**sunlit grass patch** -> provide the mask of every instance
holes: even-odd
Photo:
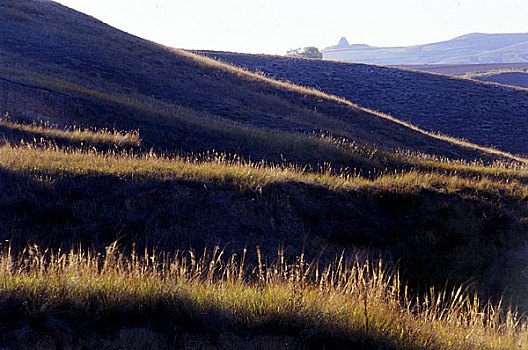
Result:
[[[375,176],[367,177],[346,170],[333,170],[329,164],[324,164],[314,171],[309,171],[305,168],[287,163],[281,164],[268,163],[263,161],[257,162],[214,152],[208,154],[173,157],[160,156],[152,152],[135,154],[131,152],[120,152],[102,153],[90,150],[61,149],[57,147],[37,147],[29,144],[15,146],[6,144],[0,147],[0,166],[7,170],[24,174],[61,176],[69,174],[76,175],[110,175],[138,181],[148,179],[197,181],[225,186],[230,186],[243,190],[258,190],[273,182],[295,182],[324,187],[335,191],[366,190],[390,190],[404,192],[414,192],[422,188],[430,188],[441,191],[454,192],[467,188],[471,188],[521,198],[528,196],[528,186],[518,179],[513,177],[507,180],[496,179],[483,173],[478,173],[468,176],[433,171],[417,170],[387,170]]]
[[[197,255],[192,252],[182,252],[171,255],[152,252],[123,254],[113,244],[104,254],[76,249],[66,252],[41,251],[37,246],[30,247],[19,255],[5,248],[0,258],[0,295],[3,303],[23,303],[25,315],[32,316],[53,313],[60,315],[62,309],[69,309],[86,319],[101,320],[116,314],[140,314],[143,319],[161,322],[169,327],[173,324],[194,320],[195,331],[207,332],[207,327],[201,329],[196,322],[198,315],[206,315],[226,331],[241,329],[248,333],[274,329],[286,334],[304,329],[319,331],[327,339],[345,340],[358,344],[387,345],[397,349],[516,349],[528,346],[526,322],[515,313],[480,301],[460,288],[450,293],[431,290],[427,295],[416,299],[409,295],[397,272],[385,268],[381,262],[373,263],[343,256],[327,267],[315,262],[305,262],[303,256],[287,262],[280,251],[276,262],[266,262],[259,259],[256,265],[250,266],[244,263],[246,253],[226,257],[219,248]]]
[[[65,128],[58,128],[46,123],[42,123],[36,122],[32,124],[28,124],[12,121],[7,114],[2,118],[0,118],[0,130],[4,130],[10,132],[18,132],[31,137],[36,141],[60,140],[82,144],[93,145],[112,145],[118,147],[139,147],[141,144],[141,139],[138,131],[128,132],[124,132],[115,130],[103,129],[89,129],[77,127]]]

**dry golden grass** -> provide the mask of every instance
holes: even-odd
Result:
[[[193,252],[159,256],[146,250],[142,256],[135,252],[125,257],[114,245],[107,248],[104,256],[90,251],[72,250],[68,253],[43,251],[34,245],[18,255],[5,248],[0,258],[0,296],[3,302],[22,301],[27,315],[44,315],[67,307],[96,320],[117,312],[131,313],[140,311],[148,319],[162,319],[169,324],[176,318],[207,314],[225,327],[248,327],[254,329],[271,324],[279,329],[318,329],[329,339],[335,338],[389,345],[398,349],[518,349],[527,347],[528,331],[526,323],[513,312],[480,302],[460,288],[448,294],[431,290],[427,296],[418,300],[408,295],[396,272],[386,270],[381,262],[374,264],[353,259],[347,260],[342,256],[329,266],[319,266],[317,262],[306,263],[302,255],[292,263],[287,262],[279,250],[277,262],[266,264],[260,260],[255,267],[244,266],[245,250],[241,256],[224,257],[222,251],[218,249],[196,256]],[[163,305],[163,313],[159,313],[159,305]]]
[[[466,188],[471,188],[521,198],[528,197],[528,186],[522,181],[526,175],[526,171],[486,167],[471,167],[461,164],[444,164],[444,173],[433,170],[387,170],[379,175],[371,178],[344,171],[335,170],[328,164],[321,165],[318,171],[313,172],[291,164],[269,164],[263,161],[253,162],[234,156],[228,156],[214,152],[201,155],[169,158],[151,152],[138,154],[119,152],[102,153],[92,150],[63,149],[56,147],[39,147],[29,144],[14,146],[7,143],[0,147],[0,167],[16,173],[40,176],[44,175],[59,176],[63,174],[90,175],[110,175],[133,180],[155,179],[160,180],[188,180],[235,187],[241,190],[257,190],[273,182],[297,182],[320,186],[337,191],[346,191],[362,189],[383,190],[392,190],[410,192],[425,188],[434,188],[440,191],[453,192]],[[494,179],[495,173],[504,175]]]
[[[102,129],[84,129],[79,127],[65,128],[61,129],[45,123],[24,124],[10,120],[8,113],[2,118],[0,118],[0,128],[12,132],[18,132],[29,135],[36,140],[54,140],[59,139],[77,143],[98,144],[114,145],[117,147],[138,147],[141,143],[141,139],[138,131],[130,132],[123,132],[114,130]]]

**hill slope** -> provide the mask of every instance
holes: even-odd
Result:
[[[528,33],[502,34],[494,34],[474,33],[455,38],[451,40],[436,43],[403,47],[372,47],[365,45],[350,45],[345,41],[340,41],[339,45],[329,47],[322,50],[323,59],[383,65],[439,64],[468,64],[515,63],[528,61]]]
[[[424,129],[466,139],[479,145],[492,145],[504,151],[521,154],[528,154],[528,124],[525,119],[528,114],[528,91],[509,87],[483,84],[473,81],[387,67],[287,58],[276,56],[266,56],[213,52],[202,53],[252,70],[260,71],[272,77],[302,85],[316,88],[328,93],[340,96],[358,105],[389,114],[401,120],[408,121]]]
[[[382,116],[320,93],[283,84],[181,51],[173,50],[133,37],[109,27],[94,19],[72,11],[52,2],[3,1],[1,5],[0,79],[0,106],[11,115],[28,120],[44,119],[60,125],[74,124],[131,130],[139,128],[145,146],[167,151],[201,152],[212,149],[255,159],[280,160],[282,156],[291,161],[302,163],[331,162],[337,166],[350,166],[349,160],[340,160],[342,152],[330,149],[327,142],[313,141],[313,134],[330,133],[336,138],[343,137],[362,146],[383,150],[406,149],[457,158],[471,159],[485,157],[482,153],[425,135]],[[284,147],[279,151],[275,146],[277,139],[267,139],[266,133],[275,131],[304,143],[304,147]],[[324,150],[320,155],[314,154],[313,142],[319,143]]]

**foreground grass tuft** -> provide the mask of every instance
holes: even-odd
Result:
[[[260,260],[256,266],[244,266],[246,251],[240,256],[225,257],[219,248],[197,255],[192,252],[181,252],[174,255],[160,255],[147,251],[141,255],[134,251],[129,257],[119,252],[115,244],[106,249],[105,255],[80,249],[63,252],[42,251],[36,246],[30,247],[18,255],[5,248],[0,259],[0,298],[3,304],[18,303],[26,316],[36,318],[49,314],[60,315],[62,310],[69,310],[87,322],[101,322],[117,315],[138,315],[141,319],[170,327],[174,325],[198,320],[205,315],[222,331],[235,333],[237,329],[247,333],[280,332],[284,335],[296,335],[301,330],[311,329],[324,335],[324,339],[335,344],[366,344],[371,347],[382,346],[398,349],[515,349],[527,347],[528,331],[525,322],[514,313],[489,304],[481,305],[478,299],[467,294],[460,288],[451,293],[432,291],[425,297],[417,301],[408,295],[396,272],[386,270],[381,262],[375,263],[342,257],[324,268],[316,262],[306,263],[302,255],[293,262],[286,262],[280,250],[277,260],[269,264]],[[212,332],[206,326],[202,325],[201,332]]]

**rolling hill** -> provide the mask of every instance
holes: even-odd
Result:
[[[407,69],[445,75],[459,76],[465,78],[486,82],[490,82],[513,87],[528,88],[526,73],[528,69],[528,63],[512,63],[506,64],[481,64],[459,65],[396,65],[395,68]]]
[[[525,344],[526,332],[517,328],[517,317],[495,305],[478,304],[478,297],[495,302],[508,290],[503,302],[524,308],[527,224],[528,159],[426,131],[394,117],[365,108],[379,101],[424,113],[451,107],[449,97],[462,90],[469,106],[482,102],[485,95],[494,99],[483,106],[511,112],[511,124],[516,126],[524,107],[525,91],[468,81],[381,67],[207,52],[240,65],[246,61],[249,70],[191,52],[168,48],[121,32],[97,20],[50,1],[4,0],[0,2],[0,113],[7,113],[0,121],[0,347],[11,348],[248,348],[326,348],[403,349],[424,347],[456,349]],[[428,87],[423,100],[439,94],[433,108],[417,105],[395,93],[398,85],[403,93],[408,86]],[[374,83],[374,89],[360,92],[364,105],[343,93],[362,89],[350,83],[350,68],[364,72],[354,79]],[[328,82],[342,90],[327,91],[321,77],[314,85],[314,76],[324,71]],[[471,281],[467,291],[451,287]],[[458,129],[465,127],[461,116],[457,116]],[[436,295],[429,287],[447,288]],[[251,72],[262,64],[264,74]]]
[[[349,45],[347,41],[342,39],[338,45],[322,49],[323,59],[330,60],[372,64],[383,65],[414,65],[437,64],[484,64],[528,62],[528,33],[496,34],[471,33],[446,41],[436,43],[403,47],[373,47],[366,45]]]
[[[91,130],[116,129],[140,139],[140,143],[114,145],[117,151],[161,154],[199,160],[225,159],[229,162],[291,168],[317,173],[321,171],[333,176],[358,177],[375,181],[379,175],[430,167],[426,160],[435,157],[468,160],[515,162],[516,157],[422,131],[388,116],[359,107],[345,100],[315,90],[277,81],[198,55],[168,48],[122,33],[96,20],[51,2],[30,1],[2,2],[0,88],[0,105],[10,116],[0,130],[9,143],[34,142],[73,148],[88,147],[104,152],[111,150],[113,140],[102,142],[97,137],[67,136],[77,128]],[[327,186],[296,185],[297,180],[273,181],[273,177],[253,185],[266,197],[237,189],[237,180],[229,180],[232,175],[205,177],[169,177],[168,184],[156,175],[131,185],[102,171],[103,180],[93,180],[83,168],[60,172],[61,166],[50,160],[50,169],[43,168],[36,172],[62,178],[49,192],[43,192],[30,181],[25,189],[28,193],[23,201],[16,192],[6,192],[3,203],[5,238],[21,243],[29,239],[51,246],[70,239],[107,244],[118,238],[125,241],[139,240],[173,249],[184,246],[198,247],[229,242],[240,249],[246,244],[262,244],[272,252],[283,239],[293,247],[301,244],[305,232],[320,232],[307,240],[307,249],[323,236],[333,248],[361,245],[388,246],[387,224],[395,229],[402,224],[392,219],[380,225],[375,223],[386,210],[370,203],[370,196],[342,195]],[[12,162],[13,153],[5,145],[4,183],[12,183],[21,170],[25,179],[32,178]],[[66,136],[38,127],[32,129],[27,125],[46,121],[54,130],[66,128]],[[20,221],[27,223],[16,239],[8,232],[20,231]],[[173,203],[168,210],[155,205],[166,201]],[[122,176],[134,176],[133,170],[124,172]],[[82,186],[69,187],[81,179]],[[35,160],[45,156],[36,151]],[[362,207],[371,208],[357,216]],[[349,211],[356,213],[354,220],[349,217]],[[200,203],[198,212],[194,203]]]
[[[528,125],[525,120],[528,113],[528,91],[511,87],[484,84],[469,80],[396,68],[280,57],[211,52],[203,52],[203,54],[252,70],[261,72],[274,78],[305,86],[316,88],[327,93],[342,97],[358,105],[388,114],[403,121],[407,121],[423,129],[465,139],[480,145],[492,145],[499,149],[516,154],[526,154],[528,150]]]
[[[286,149],[278,151],[271,142],[267,148],[255,141],[266,144],[266,140],[255,136],[248,137],[246,131],[281,131],[288,135],[299,135],[303,139],[314,133],[326,132],[372,148],[393,150],[398,148],[432,153],[445,156],[472,159],[480,155],[469,149],[457,147],[448,142],[436,140],[386,117],[317,92],[290,86],[181,51],[170,49],[132,37],[106,26],[92,18],[70,11],[52,2],[35,2],[30,5],[22,3],[15,8],[9,1],[3,3],[0,46],[2,64],[0,68],[4,111],[24,120],[44,119],[59,125],[73,124],[131,130],[140,129],[145,146],[168,151],[201,152],[214,149],[220,152],[234,153],[255,159],[280,160],[281,155],[291,161],[307,161],[301,156],[288,153]],[[325,158],[311,158],[312,163],[328,161],[340,166],[337,156],[332,158],[331,151],[325,153]]]

